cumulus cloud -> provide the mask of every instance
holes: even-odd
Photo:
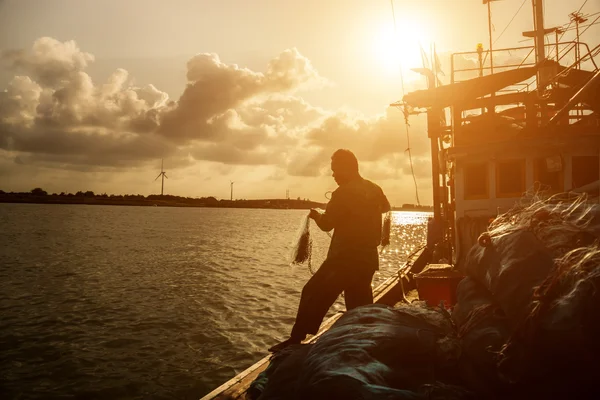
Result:
[[[35,41],[31,51],[19,50],[6,51],[3,55],[3,59],[11,69],[31,75],[34,79],[42,85],[52,87],[60,86],[64,80],[69,80],[73,74],[84,70],[90,62],[94,61],[94,56],[80,50],[74,41],[61,42],[49,37],[42,37]]]
[[[371,119],[362,118],[348,113],[338,113],[330,116],[319,126],[308,132],[307,139],[309,144],[330,154],[338,148],[348,148],[355,152],[359,161],[372,162],[392,159],[395,155],[402,154],[407,150],[408,141],[406,135],[404,116],[399,110],[389,108],[385,114]],[[425,129],[424,120],[420,118],[413,118],[410,122],[409,133],[412,156],[427,156],[429,152],[427,137],[423,133]]]
[[[84,170],[141,166],[160,158],[169,157],[172,165],[188,166],[196,162],[216,162],[224,165],[271,166],[273,179],[280,179],[283,170],[290,176],[303,177],[329,174],[330,155],[336,148],[348,148],[355,151],[365,170],[380,179],[397,177],[398,173],[407,173],[406,136],[402,112],[392,109],[379,116],[370,118],[345,110],[331,111],[312,106],[300,97],[300,91],[313,89],[328,83],[297,49],[287,49],[267,63],[264,73],[225,63],[215,54],[203,53],[192,57],[187,64],[187,86],[179,98],[174,100],[153,85],[135,87],[127,70],[117,69],[105,82],[95,83],[85,70],[95,57],[79,49],[75,42],[44,37],[36,40],[31,49],[6,51],[0,55],[5,65],[16,74],[0,94],[0,148],[13,157],[13,161],[25,165],[40,165],[65,169]],[[423,120],[412,120],[411,149],[415,159],[415,170],[421,173],[420,163],[429,155]]]
[[[199,54],[187,62],[187,78],[189,83],[175,106],[163,116],[160,133],[172,140],[181,142],[191,140],[214,140],[223,133],[212,124],[213,119],[228,111],[242,106],[244,102],[262,96],[292,91],[303,85],[323,81],[309,61],[295,49],[285,51],[269,62],[266,73],[255,72],[249,69],[223,63],[216,54]]]

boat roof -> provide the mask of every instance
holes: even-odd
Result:
[[[560,137],[560,142],[571,139],[580,139],[585,135],[600,135],[600,72],[593,59],[589,57],[593,70],[581,69],[582,57],[567,67],[554,60],[545,60],[535,65],[523,66],[483,75],[484,67],[479,70],[481,76],[441,86],[431,84],[429,89],[413,91],[404,95],[402,104],[407,113],[423,110],[440,114],[440,125],[429,123],[429,137],[446,135],[450,131],[452,135],[451,145],[444,150],[461,147],[450,152],[457,155],[473,151],[487,151],[480,146],[509,141],[528,141],[540,145],[539,137],[544,136]],[[443,109],[451,107],[451,122],[447,124]],[[588,56],[600,51],[600,45],[588,52]],[[432,71],[419,70],[426,75],[432,75]],[[538,82],[543,75],[544,83],[538,87]],[[452,81],[456,75],[452,70]]]

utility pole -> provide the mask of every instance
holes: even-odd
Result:
[[[230,181],[230,200],[233,201],[233,189],[234,181]]]
[[[575,22],[576,32],[576,36],[575,57],[577,62],[576,69],[580,69],[580,65],[579,62],[580,58],[579,47],[579,40],[580,36],[579,29],[579,24],[587,21],[580,12],[574,12],[568,15],[571,17],[571,21]]]

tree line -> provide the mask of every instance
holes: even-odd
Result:
[[[216,198],[211,196],[207,197],[195,198],[170,195],[160,195],[154,194],[146,196],[139,194],[126,194],[122,195],[116,194],[110,194],[105,193],[97,194],[93,191],[78,191],[74,193],[66,192],[54,193],[50,194],[42,188],[37,187],[28,192],[6,192],[0,189],[0,195],[19,196],[23,196],[27,197],[31,196],[36,197],[74,197],[85,198],[108,199],[113,199],[117,200],[121,199],[134,200],[152,200],[191,201],[195,200],[210,201],[218,201]]]
[[[255,200],[237,199],[232,201],[223,199],[219,200],[213,196],[196,198],[170,195],[163,195],[153,194],[146,196],[138,194],[110,195],[105,193],[97,194],[92,191],[78,191],[74,193],[63,192],[50,194],[44,189],[37,187],[28,192],[5,192],[0,189],[0,202],[35,203],[60,204],[87,204],[110,205],[134,205],[157,206],[189,206],[202,207],[277,208],[296,208],[303,209],[315,207],[323,207],[323,204],[314,202],[307,199],[263,199]]]
[[[213,196],[196,198],[170,195],[153,194],[146,196],[139,194],[126,194],[122,195],[101,193],[97,194],[92,191],[78,191],[74,193],[63,192],[50,194],[39,186],[28,192],[5,192],[0,189],[0,200],[9,201],[14,201],[54,203],[79,203],[102,204],[179,205],[186,205],[216,207],[223,206],[236,206],[240,207],[249,206],[259,206],[269,208],[277,208],[296,207],[305,208],[309,203],[318,206],[325,206],[320,203],[315,203],[307,199],[286,199],[254,200],[237,199],[232,201],[227,199],[219,200]],[[406,203],[399,207],[394,207],[393,210],[418,211],[431,211],[433,207],[426,205],[419,205]]]

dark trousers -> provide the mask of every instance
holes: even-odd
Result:
[[[363,268],[349,260],[334,260],[328,258],[308,281],[303,288],[295,323],[290,337],[302,339],[308,334],[316,334],[326,314],[339,295],[344,291],[345,304],[347,310],[360,306],[373,303],[373,297],[371,284],[375,268]]]

